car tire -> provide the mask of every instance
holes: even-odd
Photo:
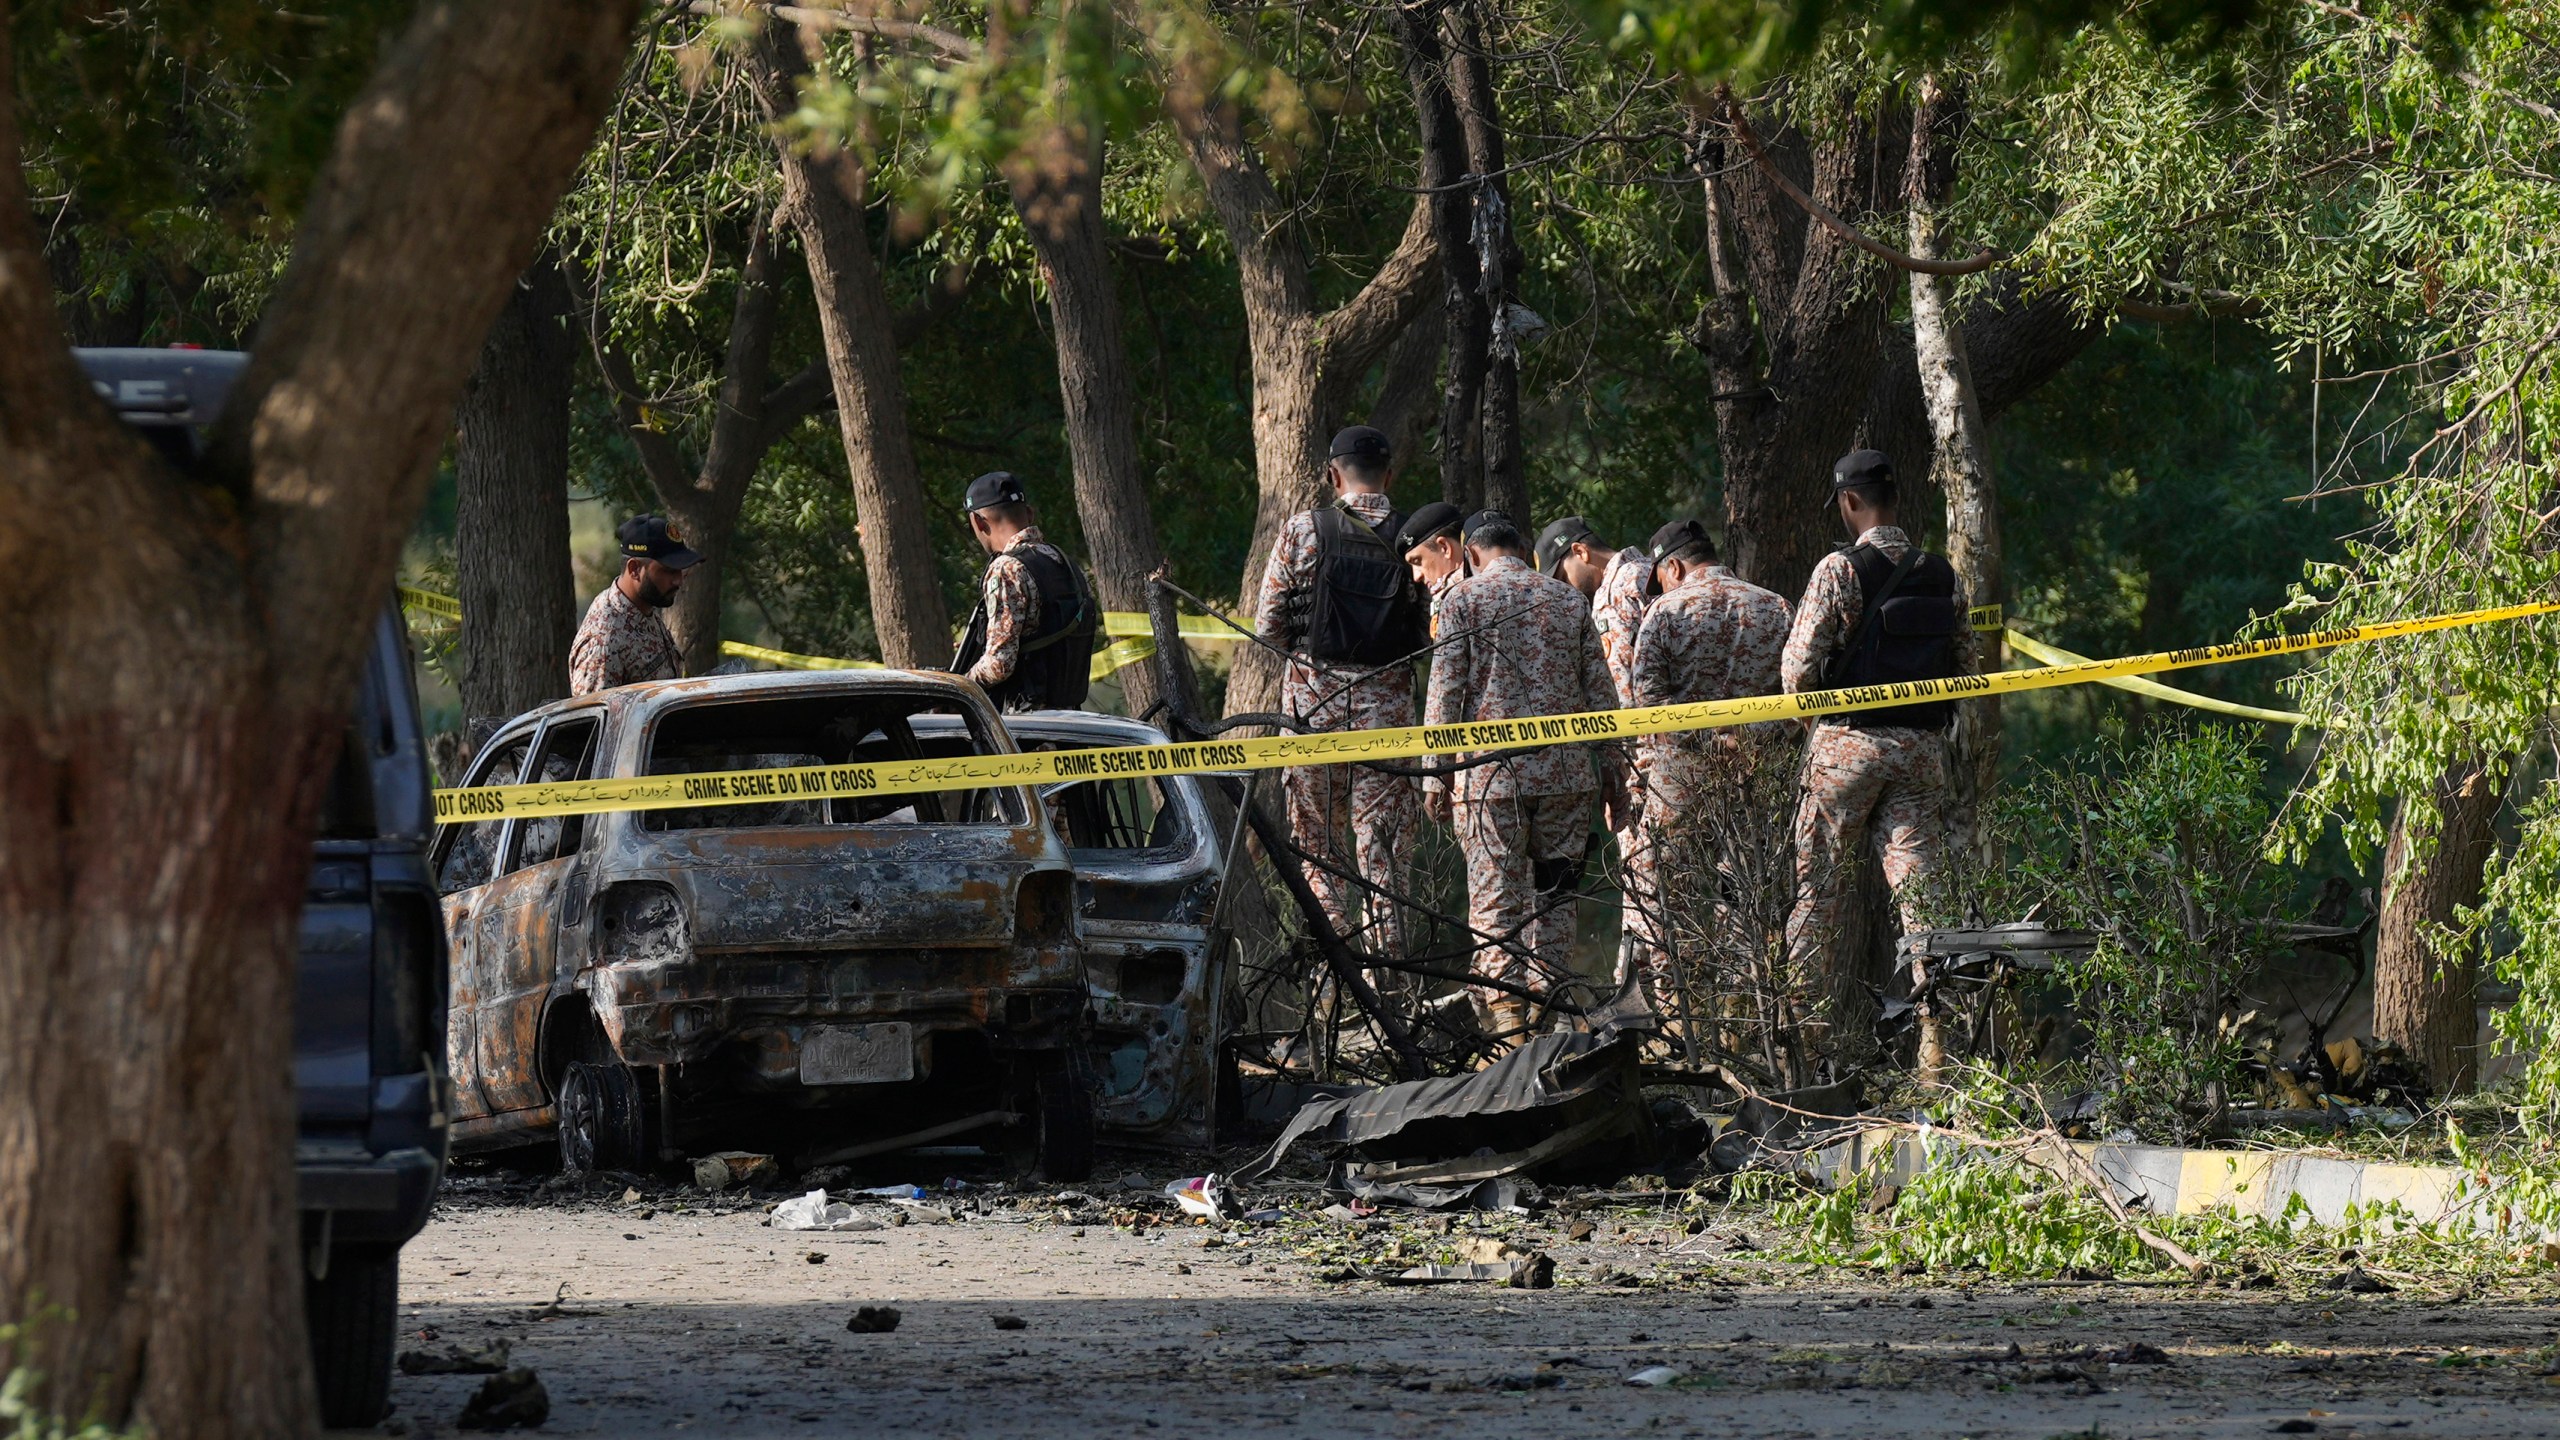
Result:
[[[306,1322],[323,1428],[334,1429],[371,1427],[388,1413],[397,1313],[398,1250],[394,1247],[350,1247],[331,1251],[325,1279],[304,1279]]]
[[[1069,1050],[1061,1060],[1045,1064],[1036,1072],[1032,1113],[1032,1167],[1035,1178],[1048,1183],[1080,1182],[1090,1178],[1096,1165],[1096,1101],[1089,1069],[1081,1050]]]
[[[626,1066],[614,1061],[575,1060],[568,1063],[559,1086],[557,1134],[563,1172],[574,1175],[612,1170],[639,1171],[655,1161],[650,1104],[636,1075]]]

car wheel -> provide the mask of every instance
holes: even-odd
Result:
[[[1087,1063],[1081,1050],[1069,1050],[1061,1061],[1046,1064],[1037,1072],[1034,1089],[1032,1158],[1035,1177],[1045,1182],[1079,1182],[1090,1178],[1095,1167],[1096,1101]]]
[[[603,1170],[640,1170],[654,1160],[648,1103],[636,1076],[621,1063],[579,1060],[568,1063],[559,1090],[557,1131],[563,1171],[574,1175]]]
[[[351,1247],[331,1251],[325,1279],[305,1279],[306,1324],[324,1429],[372,1427],[387,1414],[397,1320],[397,1250],[393,1247]]]

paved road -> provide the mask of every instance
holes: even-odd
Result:
[[[2401,1298],[2148,1288],[1883,1285],[1768,1263],[1715,1232],[1695,1237],[1622,1216],[1583,1242],[1564,1239],[1561,1217],[1533,1233],[1559,1260],[1556,1289],[1412,1288],[1323,1280],[1324,1262],[1301,1257],[1312,1228],[1203,1230],[1071,1222],[1044,1204],[867,1233],[811,1235],[769,1229],[758,1205],[722,1214],[664,1199],[558,1208],[481,1203],[445,1212],[407,1251],[403,1281],[404,1346],[509,1341],[517,1363],[536,1367],[553,1402],[547,1433],[628,1436],[1412,1436],[1692,1435],[2245,1436],[2534,1436],[2560,1434],[2553,1306],[2521,1300],[2431,1304]],[[392,1428],[449,1435],[475,1378],[400,1377]],[[847,1334],[844,1321],[857,1304],[895,1304],[905,1318],[894,1334]],[[2141,1340],[2168,1352],[2167,1365],[2111,1364],[2101,1356]],[[1650,1365],[1686,1372],[1669,1387],[1633,1389],[1623,1379]],[[540,1312],[566,1281],[565,1313]]]

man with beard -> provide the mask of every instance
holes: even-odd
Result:
[[[570,649],[570,693],[576,697],[625,684],[677,678],[682,674],[682,655],[660,612],[673,604],[688,571],[703,560],[661,516],[643,515],[624,522],[616,532],[624,562],[620,576],[591,602]]]

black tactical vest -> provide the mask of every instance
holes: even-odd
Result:
[[[1410,657],[1430,643],[1429,605],[1406,564],[1386,538],[1401,531],[1405,516],[1394,512],[1377,528],[1337,505],[1312,512],[1318,555],[1303,652],[1315,661],[1380,667]]]
[[[1957,580],[1949,561],[1932,553],[1916,552],[1917,560],[1894,582],[1898,563],[1871,545],[1860,544],[1845,552],[1861,586],[1862,614],[1825,671],[1825,688],[1865,687],[1917,680],[1950,678],[1960,673],[1957,647],[1965,617],[1956,600]],[[1941,700],[1840,715],[1834,720],[1862,730],[1887,727],[1942,730],[1953,720],[1954,703]]]
[[[1100,625],[1100,611],[1078,570],[1045,546],[1033,545],[1006,552],[1027,567],[1039,598],[1038,622],[1032,634],[1022,641],[1012,676],[986,688],[990,699],[1007,713],[1046,709],[1082,708],[1089,690],[1093,641]],[[965,672],[985,656],[989,618],[983,603],[973,616],[953,668]]]

